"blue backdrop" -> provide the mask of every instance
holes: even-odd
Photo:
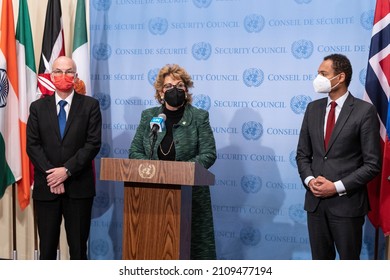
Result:
[[[314,93],[312,83],[323,57],[331,53],[343,53],[350,58],[354,70],[350,91],[357,97],[363,97],[367,61],[375,4],[374,0],[195,0],[90,0],[91,75],[93,96],[100,101],[103,117],[103,145],[98,157],[126,158],[143,109],[156,105],[153,86],[158,70],[167,63],[177,63],[187,69],[194,81],[194,105],[209,111],[211,124],[216,138],[218,158],[211,170],[216,176],[216,185],[211,187],[217,251],[218,259],[311,259],[303,201],[305,190],[299,178],[295,158],[297,141],[304,112],[309,102],[323,96]],[[92,259],[121,259],[123,184],[98,181],[88,253]],[[365,230],[362,259],[373,258],[374,242],[374,231],[367,220]],[[379,249],[383,252],[384,245],[382,241]]]

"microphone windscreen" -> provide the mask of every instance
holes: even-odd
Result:
[[[157,116],[160,117],[165,121],[166,119],[166,115],[162,113]]]
[[[165,122],[163,117],[159,115],[158,117],[153,117],[150,122],[150,128],[153,130],[151,131],[163,132],[161,131],[165,130]],[[162,116],[166,117],[165,114]]]

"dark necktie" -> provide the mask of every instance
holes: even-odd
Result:
[[[325,137],[324,141],[325,149],[327,149],[327,146],[333,130],[335,123],[335,108],[337,105],[338,104],[334,101],[333,100],[330,104],[331,107],[328,115],[326,129]]]
[[[63,100],[59,101],[60,110],[58,115],[58,119],[59,127],[60,131],[61,139],[63,138],[66,122],[66,113],[64,109],[64,108],[67,104],[67,102],[68,101]]]

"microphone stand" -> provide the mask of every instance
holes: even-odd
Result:
[[[154,128],[153,126],[151,133],[152,140],[151,144],[150,153],[149,159],[152,160],[153,156],[154,148],[157,138],[157,132]]]

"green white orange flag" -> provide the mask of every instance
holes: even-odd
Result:
[[[19,204],[22,210],[28,206],[30,202],[30,191],[32,183],[32,178],[30,170],[31,164],[26,151],[26,127],[29,111],[29,107],[32,101],[36,100],[37,76],[35,62],[33,41],[27,0],[19,0],[19,11],[16,32],[17,60],[18,62],[19,100],[19,119],[21,147],[22,174],[22,178],[18,183],[18,198]]]
[[[16,47],[14,23],[12,0],[2,0],[1,22],[0,53],[0,199],[4,194],[6,188],[10,185],[21,179],[22,174],[21,161],[21,154],[19,141],[20,137],[19,127],[18,106],[18,81],[17,64]]]
[[[74,28],[74,35],[73,44],[72,57],[75,62],[77,66],[77,70],[79,78],[84,82],[86,90],[86,94],[91,96],[90,75],[90,64],[88,48],[88,40],[86,20],[86,11],[85,0],[78,0],[77,4]]]

